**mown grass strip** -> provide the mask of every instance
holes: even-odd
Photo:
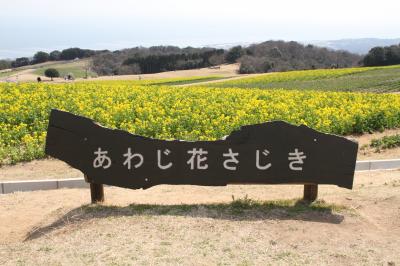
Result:
[[[318,200],[312,203],[306,202],[300,199],[276,200],[272,201],[265,201],[253,200],[246,197],[245,198],[233,200],[232,202],[226,203],[200,204],[186,204],[170,205],[148,204],[132,204],[127,207],[123,207],[103,205],[89,205],[83,206],[83,210],[87,213],[94,213],[103,212],[109,214],[123,212],[132,214],[163,215],[177,215],[188,214],[202,210],[215,212],[221,215],[244,215],[254,213],[267,214],[275,210],[283,211],[287,215],[296,215],[307,212],[326,212],[330,213],[337,212],[342,212],[350,209],[342,205],[328,203],[322,200]]]

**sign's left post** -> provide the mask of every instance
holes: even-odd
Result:
[[[90,183],[90,187],[91,199],[92,204],[94,204],[104,202],[104,186],[105,185],[101,184],[92,183],[90,179],[86,174],[85,177],[85,181],[89,183]]]

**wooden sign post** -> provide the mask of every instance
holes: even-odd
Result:
[[[175,140],[169,141],[154,139],[131,134],[125,131],[108,129],[87,118],[56,110],[52,110],[50,117],[45,150],[47,154],[64,161],[73,167],[82,171],[91,186],[92,202],[104,201],[103,184],[135,189],[146,188],[161,184],[180,184],[214,186],[224,186],[228,184],[304,184],[304,200],[313,201],[317,198],[318,184],[330,184],[352,189],[358,144],[345,138],[316,131],[305,126],[294,126],[282,121],[276,121],[242,127],[222,140],[210,141],[196,141],[192,142]]]
[[[305,184],[304,187],[303,200],[312,202],[316,200],[318,195],[318,185],[316,184]]]
[[[104,202],[104,188],[103,184],[100,184],[92,183],[89,177],[85,175],[84,174],[85,180],[86,182],[90,184],[91,200],[92,203]]]

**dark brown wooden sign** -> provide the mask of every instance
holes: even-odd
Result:
[[[223,186],[229,184],[329,184],[352,189],[358,144],[345,138],[318,132],[305,126],[295,126],[282,121],[276,121],[242,127],[222,140],[212,141],[168,141],[149,138],[131,134],[125,131],[108,129],[87,118],[52,109],[50,117],[45,150],[46,154],[62,160],[83,172],[91,184],[104,184],[134,189],[145,188],[161,184],[181,184],[215,186]]]

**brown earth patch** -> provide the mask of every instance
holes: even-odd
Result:
[[[85,205],[90,201],[88,189],[68,189],[53,191],[24,192],[4,195],[0,195],[0,265],[26,264],[67,265],[107,264],[166,265],[207,265],[211,264],[264,265],[322,264],[327,265],[395,265],[400,263],[400,195],[400,171],[357,172],[353,191],[332,186],[320,186],[320,199],[337,208],[328,207],[321,211],[307,209],[299,211],[296,207],[254,208],[245,204],[239,206],[238,212],[229,211],[235,206],[231,199],[247,198],[261,201],[289,199],[301,196],[302,187],[293,185],[266,186],[244,185],[235,185],[224,187],[170,186],[157,186],[147,190],[131,190],[107,187],[105,191],[106,201],[102,206]],[[213,204],[219,204],[217,208],[212,208]]]
[[[400,134],[400,128],[397,129],[392,129],[386,130],[382,132],[376,132],[369,134],[346,136],[348,137],[346,138],[355,139],[359,144],[358,160],[363,160],[396,159],[400,159],[400,148],[385,149],[377,152],[375,148],[365,147],[370,144],[373,139],[378,139],[387,136],[393,135]]]

